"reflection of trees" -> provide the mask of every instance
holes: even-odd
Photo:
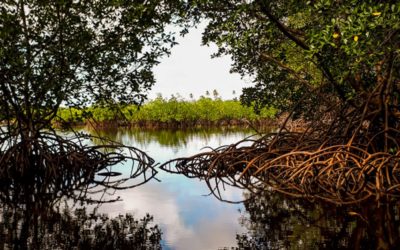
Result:
[[[335,206],[331,204],[312,202],[302,199],[294,199],[275,192],[268,192],[249,200],[244,203],[246,211],[241,215],[241,224],[249,231],[245,234],[237,235],[238,249],[372,249],[394,249],[400,242],[400,209],[399,205],[394,203],[378,203],[374,201],[353,206]]]
[[[199,138],[203,140],[207,140],[216,135],[221,135],[228,136],[234,134],[242,133],[243,137],[250,135],[253,130],[245,129],[223,128],[225,129],[218,128],[196,129],[172,130],[146,130],[135,128],[125,128],[127,129],[119,128],[102,130],[98,129],[94,130],[89,128],[90,132],[101,137],[106,137],[114,141],[120,142],[128,145],[137,144],[141,146],[147,145],[150,142],[156,142],[161,145],[169,147],[180,146],[186,146],[188,142],[194,140],[195,138]],[[96,144],[102,141],[94,141]],[[132,140],[134,140],[134,144]]]
[[[89,146],[84,142],[91,137],[75,134],[74,138],[66,138],[52,131],[35,134],[36,138],[29,140],[23,140],[16,137],[8,137],[0,142],[0,204],[6,212],[11,211],[12,224],[14,232],[19,231],[19,233],[10,234],[13,239],[18,238],[16,244],[26,249],[29,236],[35,244],[34,249],[38,248],[36,243],[40,242],[40,225],[46,222],[48,214],[53,212],[53,208],[63,199],[68,199],[72,202],[93,202],[102,203],[106,201],[101,197],[93,199],[89,194],[129,188],[145,183],[151,179],[156,173],[152,166],[154,161],[143,152],[133,147],[124,146],[114,142],[97,146]],[[111,167],[123,162],[127,165],[123,165],[130,170],[130,176],[122,176],[116,172],[111,172]]]
[[[20,209],[12,209],[4,206],[0,208],[0,249],[7,249],[12,246],[15,249],[23,249],[26,247],[29,249],[72,249],[76,248],[81,249],[161,249],[160,243],[161,239],[161,232],[157,225],[152,225],[153,218],[149,215],[139,220],[135,219],[132,215],[128,214],[119,216],[111,219],[105,215],[101,215],[94,213],[88,214],[85,209],[76,209],[72,215],[70,209],[64,209],[62,213],[53,212],[38,221],[36,225],[31,224],[26,236],[21,234],[21,228],[19,225],[24,224],[24,211]]]

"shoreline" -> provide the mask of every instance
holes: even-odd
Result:
[[[168,121],[164,122],[160,121],[138,121],[133,122],[120,120],[110,121],[96,121],[92,120],[84,122],[66,122],[62,123],[58,121],[53,122],[53,127],[58,128],[78,127],[85,126],[100,129],[122,128],[126,128],[155,129],[181,129],[204,128],[230,127],[232,128],[236,127],[245,128],[255,128],[272,127],[277,126],[279,120],[267,118],[269,119],[262,119],[250,121],[246,119],[224,119],[213,121],[206,120],[188,121]]]

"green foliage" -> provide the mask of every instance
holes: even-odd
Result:
[[[169,99],[165,99],[159,97],[139,107],[134,105],[126,105],[120,108],[124,118],[130,122],[189,122],[194,123],[198,121],[206,121],[235,120],[246,119],[250,121],[274,117],[276,110],[272,108],[262,108],[258,114],[255,113],[253,107],[244,106],[239,101],[214,99],[203,97],[195,101],[189,101],[173,97]],[[119,118],[115,116],[115,111],[107,107],[90,107],[83,110],[71,108],[61,108],[58,113],[59,119],[72,122],[84,122],[88,118],[92,118],[97,121],[101,122],[118,120]],[[90,113],[90,116],[83,116]]]
[[[269,1],[236,1],[194,0],[192,4],[192,13],[195,18],[203,17],[210,21],[203,35],[204,44],[214,43],[220,48],[214,56],[229,55],[234,59],[232,71],[253,77],[256,86],[243,89],[241,101],[258,109],[264,106],[273,106],[282,111],[288,111],[297,106],[296,111],[313,115],[321,100],[316,97],[316,92],[329,96],[334,96],[345,102],[369,93],[379,84],[384,72],[391,71],[390,81],[399,82],[400,24],[400,1],[362,1],[352,0],[348,1],[334,0],[300,1],[289,0]],[[392,92],[398,92],[397,86]]]
[[[169,49],[175,44],[173,35],[165,30],[166,25],[177,22],[178,11],[181,5],[179,1],[160,0],[140,1],[74,1],[70,0],[56,1],[49,0],[41,1],[7,1],[0,2],[0,76],[0,117],[7,119],[15,119],[20,127],[38,131],[48,125],[60,106],[79,107],[95,103],[118,103],[141,104],[146,97],[142,92],[151,88],[155,81],[152,72],[152,67],[157,64],[159,58],[169,53]]]
[[[321,54],[322,60],[329,63],[332,73],[340,84],[345,86],[351,84],[350,78],[359,77],[357,84],[361,86],[347,86],[352,91],[364,91],[371,90],[376,84],[376,77],[381,73],[374,70],[377,65],[389,60],[391,54],[399,54],[399,45],[398,41],[399,37],[400,21],[400,3],[385,3],[377,1],[367,1],[360,3],[353,1],[343,6],[332,1],[328,1],[331,8],[338,10],[332,14],[319,4],[316,4],[309,10],[313,16],[317,16],[326,24],[318,30],[308,30],[308,41],[310,45],[309,55]]]
[[[264,108],[262,113],[259,115],[255,114],[252,108],[244,106],[238,101],[217,99],[215,100],[206,97],[202,97],[195,101],[190,101],[173,99],[165,100],[156,99],[143,106],[137,113],[135,120],[140,121],[140,120],[161,121],[196,121],[200,120],[209,121],[241,119],[245,119],[254,120],[262,118],[271,118],[276,114],[273,108]]]
[[[84,117],[83,116],[83,111],[80,109],[72,108],[66,109],[64,108],[59,110],[58,115],[59,119],[63,121],[70,122],[82,122]]]

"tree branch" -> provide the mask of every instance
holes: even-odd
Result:
[[[309,50],[309,46],[303,41],[292,33],[288,27],[287,27],[275,17],[267,6],[267,4],[263,1],[257,1],[263,14],[264,14],[268,17],[270,21],[272,21],[283,34],[302,48],[306,50]]]
[[[258,0],[256,3],[260,6],[261,12],[267,16],[276,26],[283,34],[297,45],[303,49],[308,51],[310,48],[305,42],[293,34],[288,27],[287,27],[281,22],[280,22],[278,18],[274,16],[265,1]],[[321,68],[322,72],[327,79],[331,83],[338,94],[341,100],[345,102],[348,101],[343,90],[338,83],[337,83],[329,69],[324,65],[321,54],[316,54],[316,59],[317,57],[319,67]]]
[[[309,88],[312,89],[312,87],[309,81],[305,80],[294,70],[287,65],[269,55],[265,53],[261,53],[260,56],[264,59],[272,62],[278,65],[278,66],[292,75],[300,82],[305,85]]]

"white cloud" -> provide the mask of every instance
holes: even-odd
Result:
[[[186,36],[176,39],[180,43],[172,49],[170,57],[162,59],[160,64],[154,68],[154,73],[157,81],[150,93],[149,98],[155,98],[157,93],[161,93],[165,97],[169,97],[173,94],[180,93],[181,96],[188,99],[191,92],[197,99],[200,95],[204,95],[207,90],[211,93],[215,88],[224,99],[229,99],[239,96],[243,87],[250,85],[240,78],[240,74],[233,74],[229,73],[230,67],[232,63],[231,58],[227,56],[211,59],[211,55],[218,50],[215,45],[209,46],[201,46],[201,41],[202,33],[205,27],[205,23],[201,23],[197,29],[192,28]],[[236,95],[232,94],[235,89]]]
[[[133,213],[137,219],[142,217],[147,213],[154,216],[154,223],[162,227],[163,234],[163,238],[167,245],[175,249],[215,249],[226,246],[234,246],[236,243],[236,233],[242,231],[238,221],[239,213],[236,211],[237,207],[217,201],[214,197],[200,197],[205,193],[206,187],[200,187],[206,184],[198,182],[191,186],[193,193],[182,190],[186,186],[166,188],[166,183],[157,183],[153,182],[132,190],[127,190],[119,191],[115,194],[121,197],[124,201],[108,204],[103,204],[97,212],[109,214],[111,217],[126,213]]]

